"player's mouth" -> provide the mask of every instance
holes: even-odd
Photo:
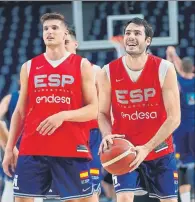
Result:
[[[48,40],[53,40],[55,38],[48,36],[50,37],[47,37]]]
[[[135,47],[139,44],[135,41],[131,41],[127,40],[126,43],[127,46],[130,47]]]
[[[127,44],[128,47],[132,48],[137,46],[137,44]]]

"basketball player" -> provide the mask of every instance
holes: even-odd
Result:
[[[176,69],[178,73],[178,80],[180,92],[181,104],[181,123],[178,129],[174,133],[174,141],[176,148],[176,154],[178,158],[179,176],[179,190],[180,194],[181,202],[190,202],[191,199],[190,192],[194,186],[195,154],[195,127],[194,123],[195,115],[195,79],[193,71],[194,71],[194,66],[192,61],[190,58],[186,57],[182,59],[179,58],[174,47],[168,47],[166,52],[167,54],[167,58],[174,63]]]
[[[113,144],[112,139],[116,137],[123,137],[131,142],[135,147],[137,153],[136,158],[130,165],[132,168],[131,172],[120,176],[113,176],[114,185],[117,196],[117,202],[133,202],[134,196],[144,194],[148,191],[150,197],[159,198],[161,202],[177,202],[177,186],[178,176],[174,154],[171,134],[178,126],[180,122],[180,105],[176,74],[173,64],[165,60],[149,54],[146,52],[152,40],[153,32],[152,27],[144,19],[134,18],[126,24],[124,31],[124,42],[126,55],[110,63],[103,68],[98,79],[99,91],[99,110],[98,121],[103,137],[99,152],[102,152],[107,149],[108,143]],[[114,120],[113,126],[111,125],[110,114],[110,109],[112,105]]]
[[[90,139],[89,141],[90,149],[92,153],[93,160],[89,162],[90,166],[90,171],[94,185],[94,192],[98,194],[100,194],[101,189],[100,185],[101,177],[101,167],[100,158],[98,154],[98,150],[101,142],[101,138],[100,129],[99,131],[97,120],[93,120],[89,122],[90,134]],[[76,50],[78,46],[78,42],[76,39],[76,34],[74,29],[70,27],[68,29],[69,33],[65,41],[65,46],[67,51],[72,53],[76,54]],[[94,70],[95,75],[100,71],[100,67],[96,65],[93,64],[92,66]],[[97,83],[96,76],[95,77],[95,82],[97,88]]]
[[[3,153],[7,142],[8,136],[8,130],[10,126],[11,117],[16,106],[19,95],[19,91],[16,91],[12,93],[7,95],[4,97],[3,98],[0,103],[0,107],[1,111],[0,112],[0,119],[2,119],[2,120],[6,117],[7,122],[6,120],[7,125],[1,124],[1,137],[0,137],[2,142],[1,147],[3,149],[2,153]],[[2,170],[2,174],[1,174],[4,180],[5,185],[2,193],[2,202],[8,201],[11,202],[14,200],[13,193],[13,179],[7,176],[3,173],[3,167]],[[16,149],[15,148],[16,154],[16,155],[18,154],[18,150]],[[15,156],[15,162],[17,162],[17,156]],[[17,143],[17,147],[19,144],[19,140]]]
[[[21,90],[18,102],[11,121],[11,126],[10,133],[3,163],[4,171],[11,177],[11,172],[8,167],[11,165],[13,173],[13,165],[12,160],[13,150],[16,140],[24,126],[17,165],[14,178],[14,193],[17,202],[32,202],[34,197],[39,196],[43,196],[49,191],[52,181],[57,191],[60,196],[62,201],[71,200],[76,198],[80,202],[97,201],[93,196],[93,190],[88,161],[91,157],[88,146],[88,141],[86,131],[86,121],[94,119],[97,115],[97,99],[95,87],[93,79],[93,72],[91,68],[91,64],[86,60],[77,55],[66,52],[64,45],[67,32],[67,27],[64,21],[64,16],[57,13],[46,13],[40,18],[43,25],[43,37],[46,47],[46,52],[28,61],[22,66],[21,73]]]

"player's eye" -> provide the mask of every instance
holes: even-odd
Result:
[[[135,32],[135,35],[141,35],[141,32]]]

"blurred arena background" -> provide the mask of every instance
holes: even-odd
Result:
[[[39,21],[40,17],[47,12],[59,12],[65,15],[67,21],[75,27],[77,38],[80,44],[78,54],[86,58],[93,63],[101,67],[117,57],[117,53],[115,47],[110,41],[110,37],[122,34],[124,23],[131,18],[136,16],[144,18],[153,26],[155,32],[151,48],[151,52],[159,57],[166,58],[166,52],[167,46],[172,45],[176,47],[177,54],[182,58],[186,56],[191,57],[194,63],[195,59],[195,2],[191,1],[58,1],[49,1],[35,2],[31,1],[21,2],[8,2],[2,1],[0,4],[0,89],[0,100],[4,96],[18,89],[18,84],[19,74],[21,66],[24,62],[41,53],[45,50],[44,44],[42,38],[42,27]],[[156,200],[149,199],[151,202]],[[144,202],[148,201],[145,198]]]

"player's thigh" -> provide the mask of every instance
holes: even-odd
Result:
[[[152,197],[156,197],[165,200],[170,200],[169,198],[174,201],[177,197],[178,191],[178,174],[176,166],[176,161],[174,157],[174,153],[172,153],[160,158],[153,161],[153,166],[150,165],[150,172],[149,170],[150,175],[146,176],[149,178],[150,184],[150,196]],[[154,165],[156,169],[153,169]],[[147,163],[146,163],[147,165],[149,164]]]
[[[99,202],[99,200],[96,195],[95,193],[94,195],[93,195],[89,197],[79,199],[69,200],[67,201],[70,202]]]
[[[160,202],[178,202],[178,199],[174,198],[169,198],[171,199],[161,199]]]
[[[118,193],[117,196],[117,202],[133,202],[134,198],[134,193],[130,192],[120,192],[122,193]]]
[[[34,202],[34,199],[32,198],[27,198],[19,197],[15,197],[15,202]]]
[[[62,201],[63,200],[71,200],[84,198],[89,197],[93,195],[93,186],[91,177],[89,172],[90,170],[88,161],[85,159],[72,158],[52,157],[50,161],[52,169],[52,177],[53,183]]]
[[[51,173],[47,163],[47,161],[44,157],[36,156],[19,156],[17,163],[17,164],[14,177],[13,182],[14,193],[15,197],[39,197],[43,195],[47,192],[50,187],[51,181]]]

